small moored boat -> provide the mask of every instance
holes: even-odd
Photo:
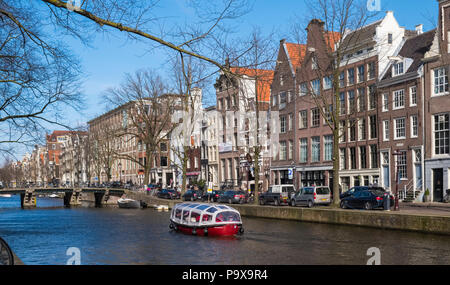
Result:
[[[140,203],[139,201],[127,198],[119,198],[117,201],[119,208],[140,208]]]
[[[188,234],[204,236],[232,236],[238,234],[243,234],[244,230],[239,212],[233,208],[226,205],[219,205],[203,203],[182,203],[174,206],[171,213],[170,222],[170,229]]]

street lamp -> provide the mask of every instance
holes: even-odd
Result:
[[[403,152],[396,150],[391,154],[393,154],[395,161],[395,174],[396,172],[395,178],[396,176],[395,185],[395,198],[394,211],[399,211],[399,197],[398,193],[399,175],[397,157],[404,154],[403,153]]]

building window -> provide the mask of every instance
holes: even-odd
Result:
[[[377,145],[370,145],[370,157],[371,167],[372,169],[377,168],[378,168],[378,156]]]
[[[311,110],[312,121],[312,125],[310,126],[314,127],[318,127],[320,124],[320,112],[318,108],[315,108]]]
[[[449,154],[449,115],[447,114],[442,114],[440,115],[435,115],[434,118],[434,133],[435,155],[445,154]]]
[[[369,81],[370,79],[374,79],[376,75],[375,64],[375,62],[371,62],[369,63],[368,64],[368,77]]]
[[[273,106],[276,106],[277,105],[277,101],[278,95],[276,94],[272,96],[272,100]],[[223,109],[222,108],[222,99],[220,99],[219,102],[219,110]]]
[[[342,71],[339,76],[339,87],[341,88],[345,87],[345,73],[346,72]]]
[[[349,113],[349,114],[353,114],[355,110],[355,91],[353,90],[349,90],[351,91],[348,91]]]
[[[290,114],[288,116],[288,129],[290,132],[293,128],[293,116],[294,115]]]
[[[375,115],[373,115],[369,117],[370,134],[370,138],[368,139],[376,139],[377,137],[377,116]]]
[[[360,153],[360,163],[361,169],[366,169],[367,167],[367,161],[366,146],[361,146],[359,147]]]
[[[354,147],[352,147],[348,150],[350,150],[350,169],[356,169],[356,148]]]
[[[340,92],[340,115],[345,115],[346,113],[345,92]]]
[[[286,141],[281,141],[280,144],[280,154],[279,159],[282,160],[286,160],[287,151],[286,146]]]
[[[358,120],[358,138],[360,141],[365,140],[366,140],[366,119],[363,118]]]
[[[340,170],[342,170],[346,169],[346,149],[344,148],[340,148],[339,152],[340,154]]]
[[[330,76],[328,76],[324,78],[324,88],[323,86],[324,90],[326,90],[331,89],[333,84],[332,79],[332,77]]]
[[[339,141],[340,143],[344,143],[346,140],[346,121],[340,121],[339,124],[340,125],[339,130]]]
[[[389,120],[385,120],[384,122],[383,120],[383,140],[385,141],[389,141],[390,137],[390,122]]]
[[[389,95],[390,94],[386,93],[382,95],[382,102],[383,100],[382,107],[382,111],[385,112],[389,110]]]
[[[328,136],[324,136],[324,160],[326,161],[330,161],[332,160],[333,150],[333,136],[329,135]]]
[[[410,86],[410,106],[417,106],[417,90],[416,86],[412,86],[411,88]]]
[[[402,62],[398,62],[393,64],[393,76],[397,76],[403,74],[404,72],[404,63]]]
[[[300,93],[299,91],[300,95],[299,93],[300,96],[304,96],[308,94],[308,88],[307,83],[301,83],[300,86]]]
[[[365,88],[358,88],[358,96],[359,108],[359,112],[364,112],[366,109],[366,99]]]
[[[377,100],[375,90],[375,85],[370,85],[369,88],[369,110],[372,110],[376,108],[377,106]]]
[[[388,44],[392,44],[393,42],[393,35],[394,34],[390,33],[388,35]]]
[[[320,160],[320,137],[313,137],[311,138],[312,144],[312,154],[311,161],[314,162],[319,162]]]
[[[365,66],[363,65],[359,66],[358,67],[358,83],[360,83],[364,81],[365,79]]]
[[[300,161],[301,163],[305,163],[307,162],[308,150],[308,139],[306,138],[301,138],[300,141]]]
[[[441,68],[438,68],[433,71],[434,81],[434,95],[441,95],[445,94],[449,91],[448,84],[448,74],[446,66]]]
[[[319,96],[320,94],[320,79],[316,79],[316,80],[311,81],[311,83],[313,94],[311,95],[315,96]]]
[[[349,127],[349,141],[351,142],[356,141],[356,121],[354,120],[350,120],[349,123],[350,124]]]
[[[302,129],[303,129],[308,127],[308,123],[307,110],[304,110],[299,112],[299,128]]]
[[[418,118],[415,114],[414,116],[411,116],[411,137],[415,138],[418,137]]]
[[[349,86],[355,84],[355,79],[354,68],[352,68],[348,70],[348,77],[347,75],[348,80],[348,84]]]
[[[392,109],[399,109],[404,107],[405,105],[405,103],[404,90],[397,90],[399,91],[394,91],[394,96],[393,101],[394,99],[394,108]]]
[[[279,109],[282,109],[286,107],[286,104],[287,96],[286,92],[281,92],[279,96],[280,96]]]
[[[280,133],[285,133],[286,131],[286,116],[281,116],[280,119]]]
[[[394,119],[395,132],[395,136],[394,139],[405,139],[406,137],[406,131],[405,122],[405,118],[396,118],[398,119]]]
[[[403,179],[407,179],[407,155],[406,151],[402,151],[399,155],[395,156],[397,157],[397,163],[398,177],[400,180]]]

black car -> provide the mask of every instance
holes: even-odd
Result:
[[[163,189],[157,193],[157,197],[159,198],[172,199],[178,199],[180,198],[180,194],[174,189]]]
[[[205,192],[202,196],[202,201],[206,201],[217,202],[219,198],[224,192],[225,191],[219,191],[213,190],[211,193],[207,192]]]
[[[366,190],[355,192],[353,195],[343,198],[340,203],[340,207],[344,209],[350,208],[351,209],[360,209],[360,208],[368,210],[379,208],[384,208],[384,200],[389,194],[390,203],[390,207],[394,207],[394,197],[383,190],[375,189],[370,190]]]
[[[248,195],[243,191],[227,190],[229,191],[226,191],[219,197],[218,202],[223,202],[232,204],[234,203],[238,203],[242,204],[247,202]]]
[[[183,200],[186,201],[191,201],[200,200],[202,196],[202,192],[201,192],[197,190],[187,190],[183,196]]]
[[[347,191],[340,194],[340,198],[341,200],[345,198],[346,197],[350,196],[357,192],[362,191],[370,190],[368,186],[354,186]]]

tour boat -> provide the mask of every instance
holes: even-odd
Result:
[[[242,224],[240,213],[236,210],[226,205],[222,205],[202,203],[182,203],[174,206],[171,213],[169,228],[187,234],[206,236],[232,236],[238,234],[243,234],[244,230]]]
[[[140,208],[140,202],[132,199],[126,198],[121,198],[117,200],[117,201],[119,208]]]

